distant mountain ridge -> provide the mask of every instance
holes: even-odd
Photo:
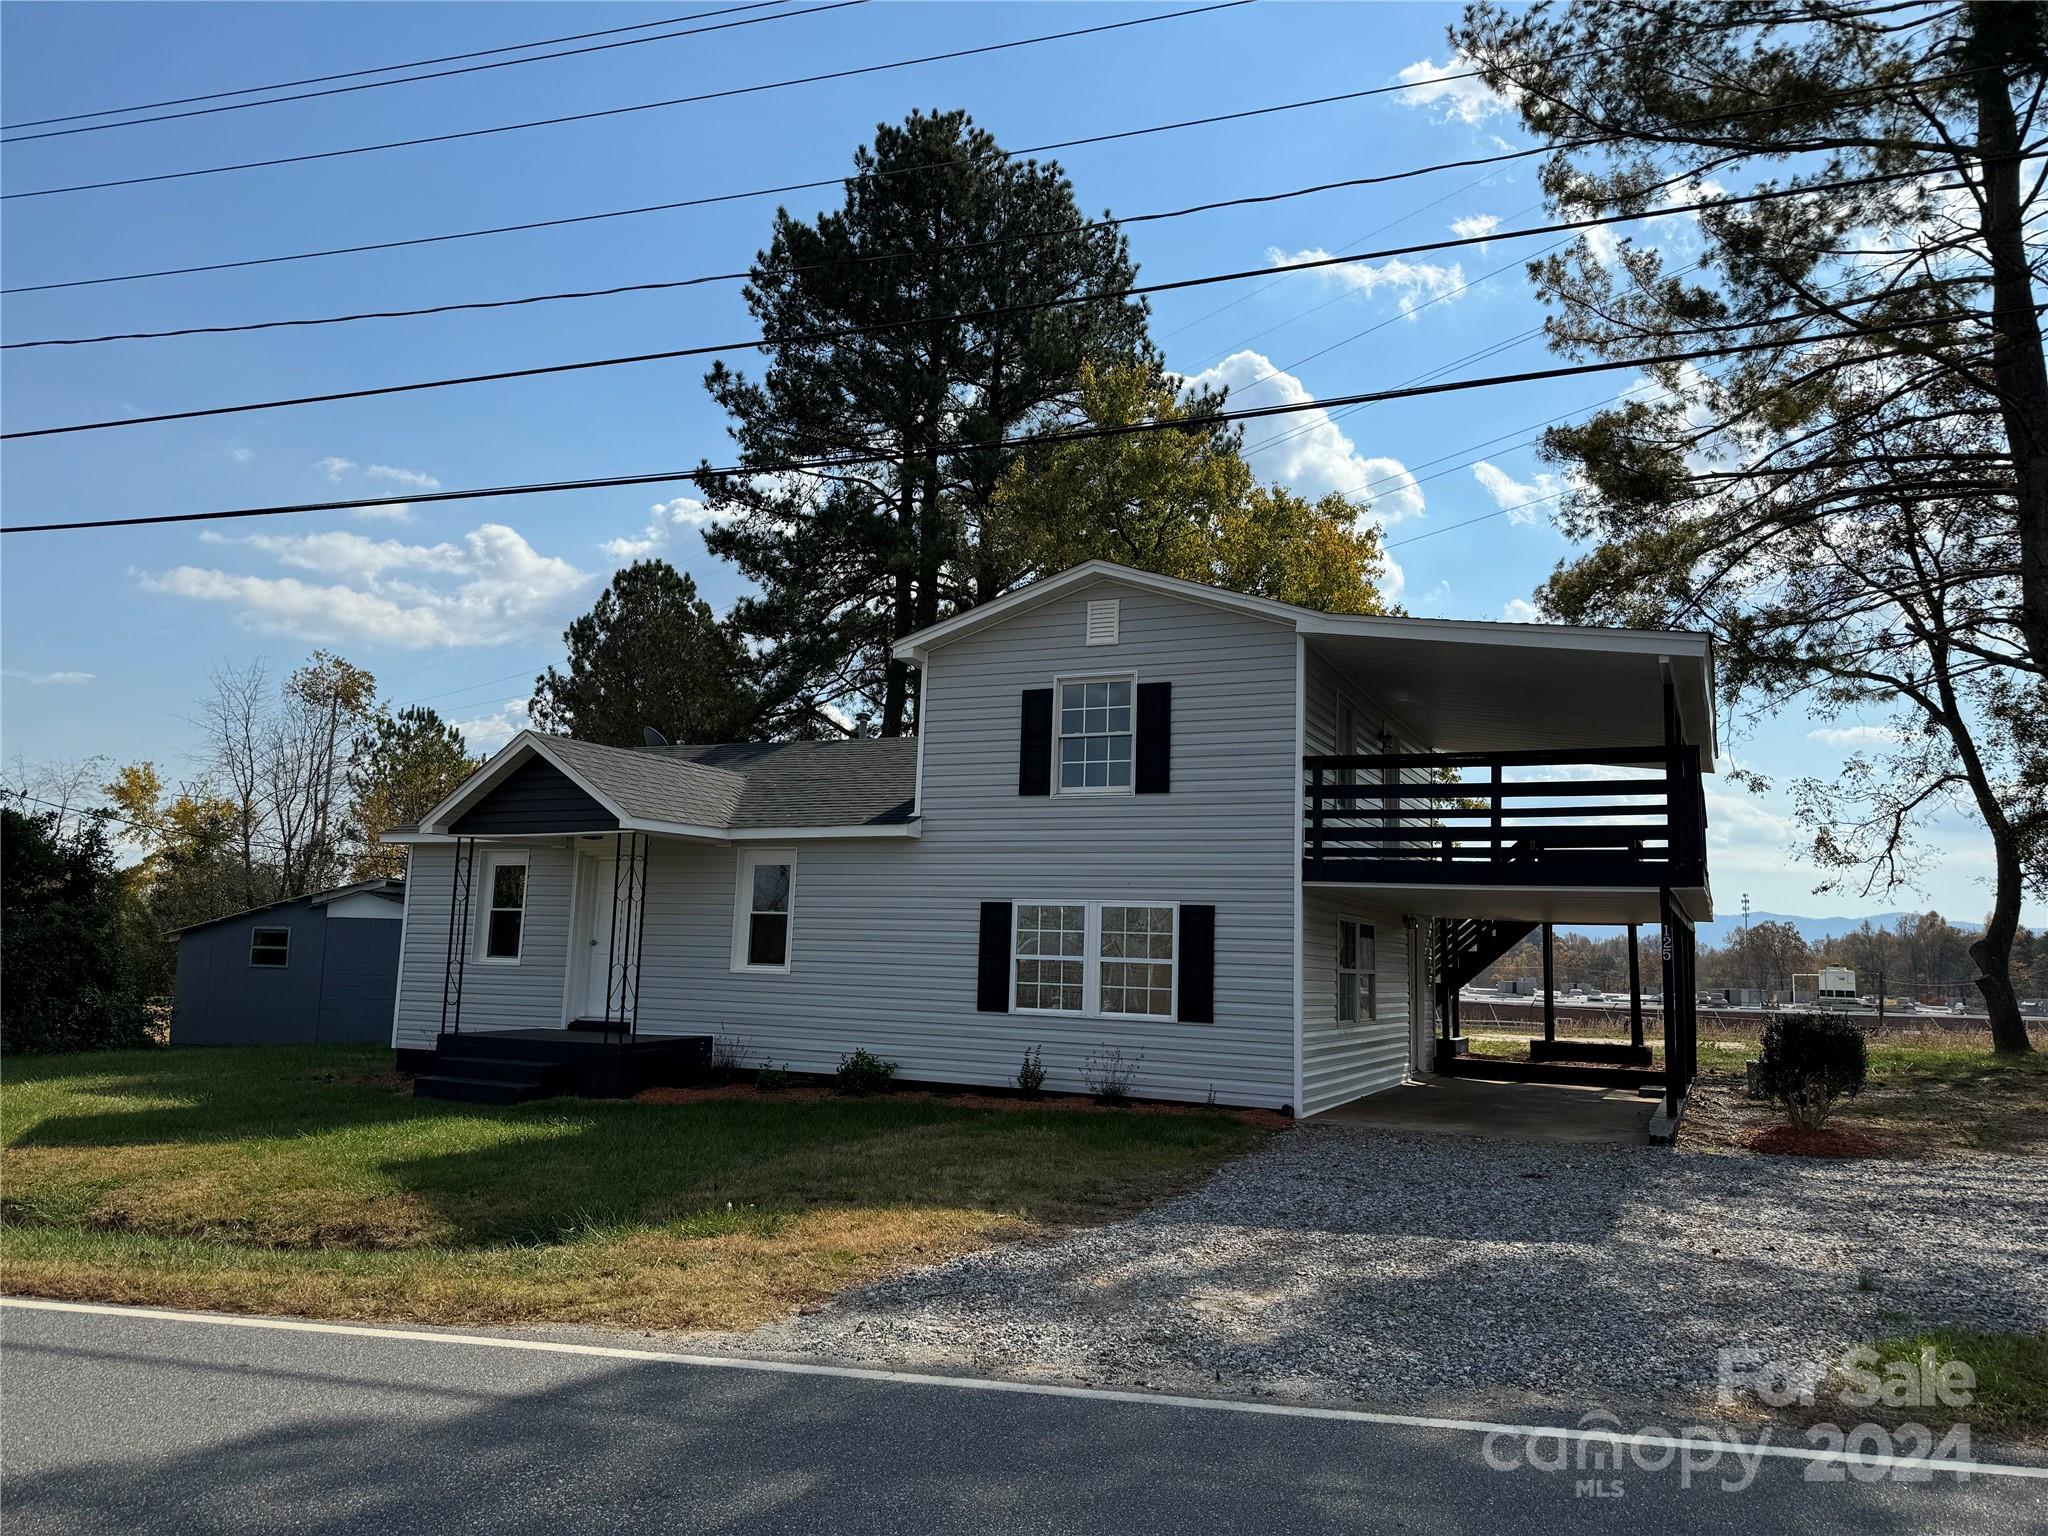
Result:
[[[1790,924],[1810,943],[1854,932],[1866,922],[1877,928],[1892,928],[1901,917],[1917,917],[1917,912],[1892,912],[1862,916],[1812,916],[1759,911],[1752,911],[1748,920],[1753,924],[1772,921]],[[1697,926],[1698,941],[1702,947],[1722,948],[1728,944],[1731,934],[1743,926],[1743,918],[1738,906],[1730,916],[1724,907],[1722,916]],[[1611,937],[1614,930],[1573,925],[1561,925],[1567,930],[1598,938]],[[1959,930],[1973,932],[1981,930],[1982,923],[1948,918],[1951,925]]]

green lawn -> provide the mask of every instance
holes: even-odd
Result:
[[[1263,1132],[1226,1113],[971,1107],[913,1093],[860,1100],[797,1095],[660,1105],[567,1100],[489,1110],[414,1099],[391,1071],[388,1049],[283,1048],[156,1051],[8,1061],[0,1103],[0,1288],[22,1294],[339,1317],[482,1323],[548,1320],[674,1328],[746,1327],[894,1268],[1068,1223],[1109,1219],[1186,1185],[1252,1146]]]

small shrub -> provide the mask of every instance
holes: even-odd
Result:
[[[1821,1128],[1841,1097],[1854,1097],[1863,1088],[1867,1073],[1866,1037],[1853,1024],[1839,1016],[1788,1012],[1765,1025],[1756,1076],[1761,1095],[1785,1111],[1792,1126],[1810,1130]]]
[[[756,1073],[755,1084],[757,1091],[764,1093],[776,1093],[789,1089],[793,1080],[786,1063],[779,1067],[769,1060],[764,1060]]]
[[[888,1091],[898,1068],[898,1063],[885,1060],[862,1048],[842,1057],[836,1075],[839,1092],[860,1096]]]
[[[1127,1059],[1120,1049],[1105,1045],[1089,1056],[1083,1065],[1082,1078],[1087,1090],[1103,1104],[1113,1106],[1129,1104],[1142,1054]]]
[[[1041,1094],[1046,1077],[1040,1048],[1035,1045],[1026,1049],[1015,1082],[1018,1089],[1027,1097],[1035,1098]]]
[[[746,1052],[744,1039],[736,1034],[714,1036],[710,1064],[715,1072],[732,1073],[742,1070],[745,1064]]]

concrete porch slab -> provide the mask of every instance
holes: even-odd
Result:
[[[1648,1101],[1631,1089],[1442,1078],[1432,1078],[1389,1089],[1317,1115],[1311,1123],[1525,1141],[1589,1144],[1646,1144],[1651,1114],[1660,1101]]]

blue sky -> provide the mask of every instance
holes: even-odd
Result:
[[[0,246],[8,286],[438,233],[838,175],[879,120],[962,106],[1009,147],[1392,84],[1414,66],[1446,64],[1449,5],[1266,4],[985,57],[491,138],[7,204]],[[0,554],[0,730],[8,763],[104,755],[190,771],[194,707],[210,663],[262,656],[284,671],[322,644],[373,670],[393,703],[429,702],[489,747],[515,728],[534,673],[560,657],[559,632],[624,558],[654,549],[692,572],[715,607],[735,596],[737,578],[705,553],[682,486],[227,524],[9,538]],[[14,444],[0,475],[8,522],[112,516],[686,467],[727,453],[722,420],[688,360]],[[762,82],[1122,19],[1171,6],[871,3],[846,10],[449,79],[12,146],[3,161],[9,191],[426,135]],[[8,354],[1,383],[16,428],[679,346],[751,332],[735,284],[493,312]],[[1595,379],[1379,405],[1336,422],[1295,418],[1249,430],[1260,471],[1310,494],[1372,486],[1412,612],[1470,618],[1512,617],[1568,547],[1538,507],[1434,534],[1552,489],[1520,430],[1609,398],[1625,380]],[[7,5],[0,69],[10,123],[711,10],[704,5]],[[3,317],[8,341],[430,304],[736,270],[764,243],[774,198],[561,229],[211,274],[11,296]],[[1245,406],[1400,384],[1525,330],[1541,318],[1516,261],[1542,243],[1524,241],[1161,297],[1152,329],[1174,369],[1231,384]],[[1128,215],[1492,152],[1520,131],[1467,89],[1445,87],[1062,152],[1083,209]],[[1507,166],[1133,227],[1132,248],[1147,280],[1275,264],[1291,254],[1374,247],[1538,220],[1533,166]],[[1923,896],[1815,897],[1783,784],[1834,771],[1863,722],[1786,719],[1731,731],[1734,753],[1775,781],[1760,798],[1719,787],[1711,807],[1719,899],[1779,911],[1881,911],[1919,903],[1972,919],[1988,904],[1986,851],[1961,823],[1938,829]],[[1545,365],[1535,339],[1454,370],[1491,373]],[[806,214],[833,200],[819,191],[785,199]]]

